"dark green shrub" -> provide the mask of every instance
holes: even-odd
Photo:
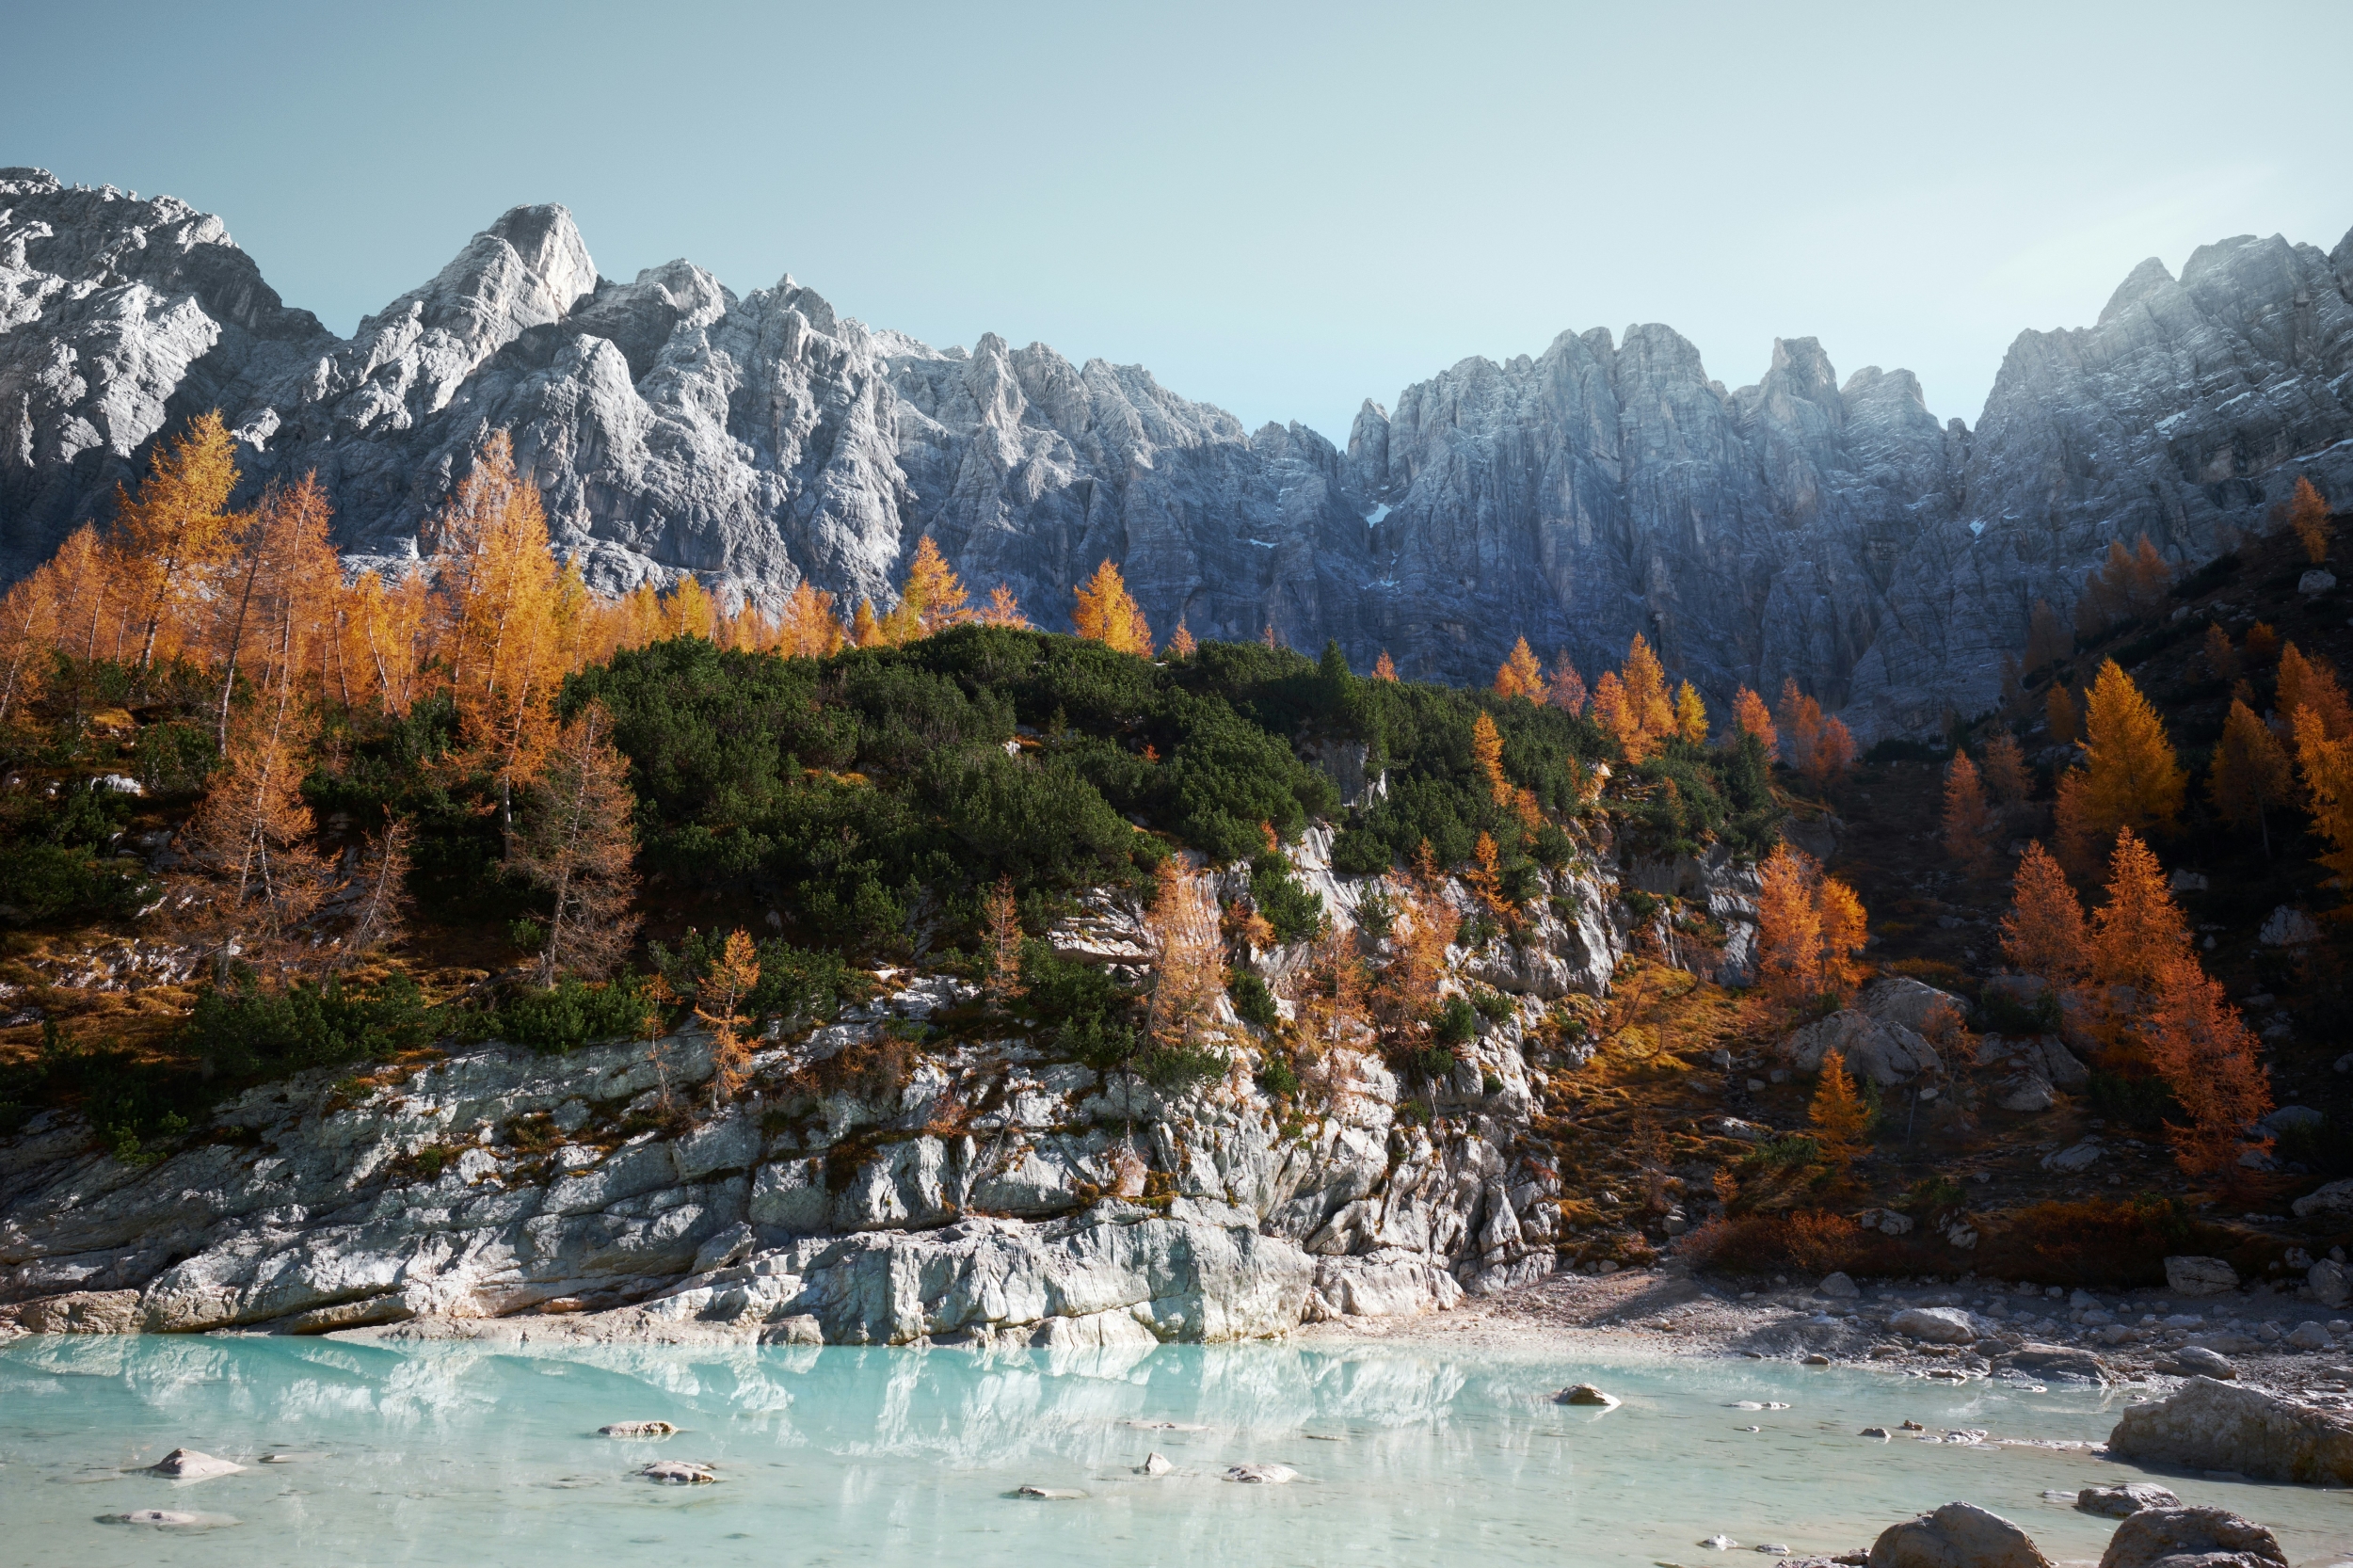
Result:
[[[1238,1015],[1245,1021],[1264,1030],[1273,1031],[1278,1027],[1280,1018],[1273,995],[1261,977],[1246,970],[1234,970],[1229,975],[1227,989]]]
[[[1289,860],[1277,852],[1262,852],[1252,860],[1251,890],[1254,903],[1272,926],[1280,941],[1288,943],[1311,939],[1321,930],[1325,916],[1321,895],[1296,880]]]
[[[263,990],[249,974],[234,976],[226,986],[206,989],[175,1036],[174,1046],[229,1078],[280,1073],[343,1063],[380,1059],[430,1041],[438,1021],[412,981],[396,972],[373,990],[347,987],[335,976],[319,985],[299,982],[282,991]]]
[[[1517,1008],[1513,999],[1500,992],[1482,986],[1471,992],[1470,1003],[1480,1016],[1494,1023],[1499,1023],[1512,1016]]]
[[[1468,1042],[1477,1032],[1478,1014],[1469,1000],[1460,996],[1449,998],[1439,1012],[1434,1023],[1433,1036],[1441,1045],[1449,1047]]]

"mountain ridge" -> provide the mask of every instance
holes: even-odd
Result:
[[[2019,334],[1976,428],[1931,416],[1910,372],[1865,367],[1841,381],[1815,339],[1778,339],[1765,376],[1729,392],[1672,328],[1563,331],[1538,356],[1467,359],[1359,412],[1344,450],[1300,423],[1257,427],[1165,389],[1146,371],[984,336],[966,353],[845,318],[792,277],[740,296],[684,260],[606,280],[562,207],[513,208],[435,275],[341,338],[280,297],[219,220],[168,197],[141,201],[16,168],[0,180],[0,570],[20,574],[109,499],[160,430],[217,405],[239,433],[257,481],[318,470],[351,554],[402,557],[490,427],[505,426],[546,493],[557,543],[605,588],[684,572],[765,597],[807,578],[847,598],[888,599],[904,557],[927,532],[971,582],[1010,584],[1036,620],[1063,624],[1072,585],[1104,557],[1118,561],[1159,632],[1339,643],[1361,668],[1385,648],[1409,674],[1482,680],[1516,635],[1592,667],[1646,633],[1676,671],[1714,694],[1797,678],[1866,735],[1919,728],[1988,704],[2037,597],[2065,607],[2109,538],[2147,533],[2180,566],[2201,562],[2308,476],[2340,504],[2353,487],[2353,234],[2330,251],[2246,235],[2200,248],[2177,279],[2153,260],[2132,271],[2091,327]]]

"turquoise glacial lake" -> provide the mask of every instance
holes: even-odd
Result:
[[[2353,1494],[2149,1474],[2074,1450],[1858,1438],[1863,1425],[1987,1430],[1998,1439],[2102,1439],[2130,1393],[1942,1386],[1888,1373],[1767,1363],[1450,1352],[1441,1346],[1254,1345],[997,1355],[937,1350],[384,1346],[292,1338],[47,1336],[0,1346],[0,1563],[313,1565],[781,1564],[905,1565],[1586,1564],[1712,1568],[1770,1561],[1754,1545],[1825,1552],[1865,1544],[1887,1523],[1952,1499],[1972,1500],[2019,1521],[2055,1560],[2095,1560],[2112,1528],[2042,1494],[2143,1478],[2271,1525],[2297,1565],[2353,1559]],[[246,1464],[243,1472],[186,1482],[142,1471],[177,1446]],[[716,1484],[660,1487],[636,1473],[657,1458],[708,1463]],[[1594,1381],[1625,1400],[1606,1413],[1553,1405],[1554,1389]],[[148,1508],[200,1515],[208,1528],[160,1529],[101,1521]],[[654,1418],[682,1429],[659,1443],[598,1436],[606,1423]],[[1222,1479],[1232,1464],[1289,1465],[1295,1483],[1254,1486]],[[1063,1501],[1017,1496],[1022,1485],[1085,1493]],[[1176,1469],[1154,1479],[1135,1471],[1156,1450]]]

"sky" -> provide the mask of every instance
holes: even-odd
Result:
[[[1471,356],[1537,355],[1561,331],[1662,321],[1698,344],[1711,375],[1736,388],[1764,374],[1775,337],[1818,337],[1842,376],[1866,364],[1913,369],[1935,413],[1975,421],[2018,331],[2088,325],[2132,266],[2154,254],[2176,272],[2198,244],[2249,232],[2331,247],[2353,226],[2353,158],[2328,64],[2353,48],[2353,5],[2328,3],[1869,5],[1231,5],[616,4],[171,5],[4,0],[0,163],[42,165],[65,181],[172,194],[219,216],[284,297],[341,332],[431,274],[511,204],[567,204],[608,278],[685,256],[742,295],[791,274],[848,314],[946,346],[984,333],[1149,368],[1165,387],[1259,423],[1297,420],[1343,443],[1356,409]]]

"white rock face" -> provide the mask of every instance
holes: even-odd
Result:
[[[844,318],[792,278],[740,297],[685,260],[604,280],[564,208],[519,207],[496,220],[439,274],[341,339],[279,299],[218,219],[174,201],[62,186],[40,169],[0,168],[0,577],[24,571],[106,500],[166,425],[216,405],[243,438],[253,482],[318,472],[352,552],[403,558],[488,428],[505,427],[545,492],[558,541],[602,588],[689,573],[770,598],[807,577],[840,594],[886,600],[906,553],[928,532],[977,589],[1009,584],[1042,625],[1066,625],[1072,584],[1104,557],[1118,561],[1157,628],[1250,639],[1271,625],[1300,648],[1335,636],[1360,668],[1387,647],[1408,675],[1485,680],[1516,635],[1591,665],[1618,659],[1638,630],[1713,697],[1794,675],[1868,735],[1985,707],[2038,595],[2064,609],[2110,538],[2147,532],[2171,560],[2196,564],[2309,476],[2341,506],[2352,493],[2353,238],[2332,251],[2245,236],[2201,248],[2175,280],[2154,260],[2133,272],[2091,328],[2019,336],[1976,431],[1932,418],[1911,374],[1868,367],[1840,382],[1814,339],[1780,340],[1758,384],[1728,392],[1667,327],[1563,333],[1537,357],[1468,360],[1360,412],[1344,451],[1298,424],[1257,429],[1160,388],[1147,372],[984,338],[946,351]]]

